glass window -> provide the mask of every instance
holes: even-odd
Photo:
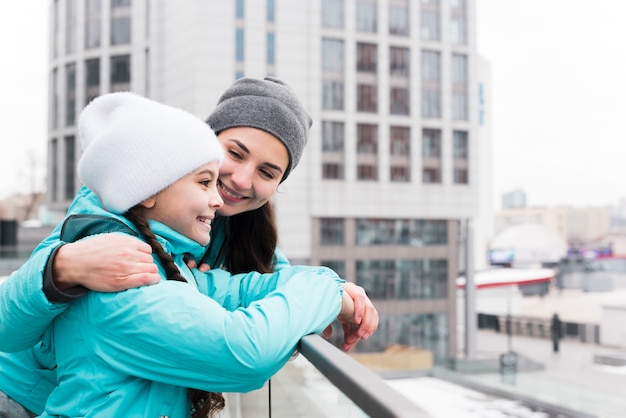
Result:
[[[76,0],[66,0],[66,40],[66,54],[70,54],[76,52],[76,37],[77,25],[76,4]]]
[[[322,70],[326,71],[343,73],[344,67],[344,40],[324,38],[322,41]]]
[[[403,47],[395,47],[391,46],[390,49],[390,67],[389,72],[391,76],[404,78],[408,78],[410,74],[410,55],[409,48]]]
[[[436,41],[440,40],[440,9],[439,0],[421,1],[421,18],[420,20],[421,36],[422,41]]]
[[[357,154],[370,154],[377,155],[378,135],[378,126],[373,124],[357,124]]]
[[[357,31],[362,32],[368,32],[373,33],[377,32],[377,0],[357,0],[356,9],[356,17],[357,21],[356,23]]]
[[[410,128],[408,127],[390,126],[390,155],[401,156],[410,156]]]
[[[357,179],[363,181],[376,181],[378,178],[378,174],[377,176],[378,171],[376,166],[371,164],[357,164]]]
[[[101,18],[102,14],[101,5],[101,0],[86,0],[86,6],[85,11],[86,15],[85,22],[86,27],[85,30],[85,48],[88,49],[100,47],[101,41]]]
[[[235,39],[236,40],[235,51],[236,61],[239,62],[243,62],[244,60],[244,30],[241,28],[236,28]]]
[[[340,218],[321,218],[320,221],[320,227],[321,245],[344,245],[344,238],[345,234],[344,219]]]
[[[322,260],[319,265],[325,266],[331,269],[337,273],[340,277],[345,278],[346,276],[345,260]]]
[[[119,45],[131,43],[131,0],[113,0],[111,3],[111,45]]]
[[[453,93],[452,102],[452,111],[454,120],[468,120],[468,75],[467,56],[460,54],[453,54],[452,59],[452,89]]]
[[[357,72],[366,73],[377,74],[377,45],[375,44],[357,42]]]
[[[441,131],[434,129],[422,129],[422,157],[425,159],[435,158],[437,159],[441,158]]]
[[[50,190],[47,192],[50,193],[50,198],[52,202],[58,202],[58,164],[59,160],[58,151],[58,142],[56,138],[53,138],[49,144],[49,156],[50,166],[49,170],[50,176]]]
[[[408,0],[390,0],[389,5],[389,32],[391,35],[406,36],[410,35],[409,24],[409,19],[410,13]]]
[[[453,131],[453,153],[454,159],[461,160],[468,160],[468,132],[464,131]]]
[[[275,20],[275,0],[267,0],[267,21],[270,22],[274,22]]]
[[[275,63],[275,33],[271,31],[267,33],[267,64],[272,65],[276,64]]]
[[[51,120],[51,125],[53,129],[57,129],[59,126],[59,77],[59,73],[58,68],[54,68],[52,72],[51,79],[51,110],[50,114]]]
[[[236,0],[235,9],[236,7],[235,13],[236,11],[236,18],[241,19],[245,18],[244,17],[244,0]]]
[[[323,80],[322,94],[323,96],[323,109],[328,110],[342,110],[344,107],[344,85],[343,81],[331,80]]]
[[[72,200],[74,196],[75,192],[74,188],[75,186],[75,170],[76,162],[75,155],[76,157],[75,148],[75,138],[72,134],[72,136],[67,136],[64,138],[65,146],[65,175],[64,200]]]
[[[60,30],[61,32],[60,23],[60,16],[58,15],[62,12],[58,9],[60,8],[58,0],[54,0],[53,7],[52,26],[53,40],[52,44],[53,51],[52,53],[54,58],[58,57],[60,46]]]
[[[355,243],[359,246],[392,245],[405,245],[418,247],[432,245],[447,245],[447,222],[443,220],[396,219],[385,219],[359,218],[356,222],[357,234]]]
[[[76,66],[73,62],[65,65],[66,77],[66,95],[65,118],[65,126],[74,126],[76,117]]]
[[[454,184],[469,184],[468,181],[468,170],[464,168],[455,168],[453,174],[453,180]]]
[[[100,94],[100,58],[93,58],[85,61],[85,87],[86,85],[85,94],[85,105],[95,98]]]
[[[424,167],[422,173],[422,180],[424,184],[436,184],[441,183],[441,178],[440,169],[435,167]]]
[[[357,84],[357,110],[361,112],[368,112],[377,113],[377,86],[368,84]]]
[[[410,167],[406,165],[392,165],[390,168],[390,180],[393,182],[410,182]]]
[[[326,121],[322,121],[322,150],[326,152],[344,152],[344,122]]]
[[[344,0],[322,0],[322,25],[323,27],[340,29],[344,27]]]
[[[457,45],[467,45],[467,17],[466,0],[451,0],[450,7],[451,5],[451,43]]]
[[[422,108],[422,117],[429,118],[437,118],[441,117],[441,81],[440,52],[425,50],[421,53],[422,59]]]
[[[326,180],[340,180],[344,179],[344,165],[337,163],[323,163],[322,168],[322,178]]]
[[[123,55],[119,56],[111,56],[111,92],[122,91],[130,91],[131,71],[130,62],[131,58],[130,55]]]
[[[408,88],[391,87],[390,94],[390,113],[397,115],[410,115],[410,93]]]

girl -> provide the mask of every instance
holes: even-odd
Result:
[[[326,268],[290,267],[273,274],[250,273],[233,276],[221,269],[203,273],[189,269],[183,259],[186,254],[200,257],[210,238],[210,223],[223,202],[216,189],[222,151],[207,125],[183,112],[128,93],[113,93],[94,100],[81,114],[79,128],[84,151],[78,169],[82,182],[97,194],[102,204],[84,211],[87,215],[71,217],[65,222],[60,237],[70,240],[101,231],[129,229],[150,244],[163,279],[158,284],[115,293],[91,292],[78,300],[56,318],[42,341],[54,348],[58,367],[58,384],[48,399],[43,416],[143,416],[200,417],[221,409],[224,401],[218,391],[247,391],[259,387],[287,361],[301,337],[312,332],[320,332],[337,316],[349,323],[353,320],[354,304],[342,290],[342,280]],[[242,290],[224,294],[224,284]],[[199,288],[216,299],[211,299],[198,292]]]

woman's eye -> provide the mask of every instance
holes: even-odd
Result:
[[[238,159],[242,159],[242,157],[240,153],[236,151],[232,150],[229,150],[228,152],[233,158]]]
[[[265,170],[261,170],[261,172],[262,176],[268,179],[272,179],[274,178],[274,174],[270,171]]]

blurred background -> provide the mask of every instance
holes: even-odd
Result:
[[[282,249],[294,264],[325,264],[366,289],[382,316],[379,331],[358,346],[354,356],[374,370],[447,370],[522,399],[529,397],[597,416],[610,416],[621,408],[626,362],[626,247],[626,191],[620,173],[624,156],[626,65],[624,51],[626,3],[611,1],[551,0],[319,0],[300,2],[283,0],[185,1],[145,0],[54,0],[1,3],[0,8],[0,43],[5,59],[0,69],[2,136],[0,143],[0,276],[9,276],[62,218],[81,184],[74,169],[81,153],[75,120],[83,107],[101,93],[130,90],[206,118],[222,93],[236,78],[274,75],[286,81],[303,101],[314,121],[309,142],[299,167],[282,186],[275,199]],[[514,352],[514,379],[504,379],[503,354]],[[574,344],[575,357],[566,361],[565,344]],[[592,378],[573,378],[584,371]]]

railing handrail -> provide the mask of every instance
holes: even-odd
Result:
[[[301,354],[311,363],[338,389],[364,412],[371,417],[382,418],[425,418],[430,416],[414,403],[385,383],[380,376],[371,371],[318,335],[307,335],[300,342],[299,349]]]

